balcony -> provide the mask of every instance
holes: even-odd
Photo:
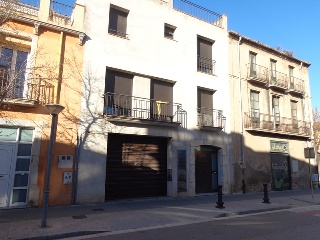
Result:
[[[66,25],[72,25],[72,15],[74,11],[74,7],[65,4],[57,1],[49,0],[45,0],[48,1],[48,7],[50,1],[49,14],[48,19],[56,23]],[[44,0],[18,0],[17,2],[11,3],[9,3],[13,5],[9,8],[11,8],[17,11],[18,15],[23,15],[25,14],[29,16],[37,17],[39,16],[40,6],[40,2]],[[0,7],[2,2],[5,2],[1,0],[0,1]],[[8,6],[8,3],[4,3],[7,4]]]
[[[288,89],[288,78],[286,74],[276,71],[270,71],[269,77],[269,87],[275,89],[282,90],[284,91]]]
[[[182,109],[182,105],[178,103],[174,103],[161,101],[157,100],[144,98],[113,93],[108,92],[104,96],[104,114],[110,122],[121,122],[153,125],[160,126],[177,127],[181,125],[182,127],[186,127],[187,119],[187,113]]]
[[[279,115],[274,115],[258,113],[253,113],[245,112],[244,115],[244,126],[247,131],[254,131],[271,133],[275,133],[285,135],[293,135],[300,136],[309,137],[311,133],[311,123],[298,120],[299,119],[282,117]]]
[[[305,91],[304,82],[304,80],[298,78],[292,77],[288,78],[290,79],[289,89],[287,91],[290,93],[299,95],[303,95]]]
[[[205,130],[218,131],[222,130],[225,126],[226,118],[221,114],[223,114],[222,110],[211,109],[203,108],[198,108],[197,111],[198,125],[199,129]]]
[[[54,99],[54,86],[46,81],[42,78],[38,76],[34,76],[29,73],[25,79],[25,73],[13,71],[9,71],[0,67],[0,98],[4,103],[11,104],[29,106],[34,107],[38,103],[43,104],[52,103]]]
[[[248,63],[247,65],[246,63],[247,73],[247,81],[253,83],[265,85],[269,84],[268,83],[268,68],[261,66],[257,64],[252,64]]]
[[[216,74],[215,73],[215,60],[209,59],[198,55],[197,58],[197,67],[198,71],[212,75]]]
[[[210,10],[191,2],[186,0],[173,0],[173,8],[177,10],[185,13],[189,15],[202,20],[209,23],[222,28],[223,26],[222,16]]]
[[[55,1],[50,0],[50,6],[49,19],[55,22],[60,23],[67,25],[71,25],[72,23],[71,24],[72,19],[71,18],[73,11],[74,8],[71,6]]]

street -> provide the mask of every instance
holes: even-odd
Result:
[[[264,213],[242,216],[236,216],[218,219],[211,221],[187,225],[138,231],[128,233],[96,237],[89,237],[85,239],[93,239],[98,240],[102,239],[115,240],[121,239],[143,240],[182,239],[186,240],[205,239],[212,239],[227,240],[231,239],[244,240],[252,239],[256,240],[277,239],[319,239],[320,217],[320,210],[297,210],[293,209],[268,213]],[[104,233],[108,234],[112,233]]]

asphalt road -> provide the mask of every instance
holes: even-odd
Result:
[[[86,239],[91,239],[100,240],[104,239],[111,240],[169,240],[173,239],[194,240],[200,239],[203,240],[209,239],[226,240],[263,240],[284,239],[297,240],[295,239],[311,240],[320,239],[320,210],[304,210],[303,212],[287,210],[287,211],[260,214],[256,215],[251,215],[232,217],[200,223],[173,227],[139,231],[121,234],[97,237],[89,237]]]

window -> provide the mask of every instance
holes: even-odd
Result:
[[[26,89],[26,83],[25,78],[28,55],[28,52],[24,51],[17,50],[5,48],[0,48],[0,95],[5,95],[5,97],[16,97],[21,98],[24,96]]]
[[[289,75],[290,85],[290,89],[294,89],[294,85],[293,70],[294,68],[290,66],[289,67]]]
[[[291,106],[291,110],[292,124],[293,128],[298,128],[297,110],[297,102],[295,101],[290,101]]]
[[[113,34],[126,38],[127,34],[127,21],[128,13],[129,11],[115,6],[113,5],[110,6],[109,21],[109,33]]]
[[[249,53],[250,69],[250,77],[257,77],[256,64],[256,53],[250,52]]]
[[[260,121],[260,117],[259,100],[259,92],[253,91],[251,91],[250,94],[251,113],[251,120],[253,125],[259,126]]]
[[[173,83],[157,80],[152,79],[151,82],[150,90],[151,96],[151,117],[156,118],[159,120],[168,121],[166,120],[172,121],[173,115]]]
[[[170,24],[165,24],[164,27],[164,37],[171,39],[174,39],[174,34],[176,27],[169,25]]]
[[[105,97],[105,113],[109,114],[126,115],[130,115],[132,102],[132,91],[133,75],[115,71],[108,70],[106,71],[105,86],[105,90],[106,94]]]
[[[270,62],[270,66],[271,72],[270,70],[271,74],[271,81],[274,85],[275,84],[277,80],[276,77],[276,61],[271,59]]]
[[[212,60],[212,49],[213,41],[206,40],[202,38],[198,37],[197,44],[197,67],[198,71],[199,71],[210,74],[214,74],[214,66],[215,62],[216,61]]]
[[[198,88],[197,93],[198,119],[198,125],[201,126],[213,126],[214,122],[213,102],[213,95],[214,91],[206,89]]]
[[[279,102],[279,97],[275,96],[273,96],[272,99],[272,110],[274,117],[274,121],[276,125],[280,125],[280,117]]]

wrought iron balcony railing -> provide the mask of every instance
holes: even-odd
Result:
[[[49,19],[55,22],[65,24],[71,24],[72,19],[71,18],[74,7],[67,5],[66,4],[51,0],[50,5]]]
[[[39,76],[35,76],[31,74],[26,74],[23,72],[10,71],[0,67],[0,98],[6,100],[4,101],[9,101],[13,99],[17,100],[30,101],[34,101],[43,104],[52,103],[54,99],[54,85],[49,83]]]
[[[176,10],[180,11],[197,18],[210,23],[214,25],[222,28],[223,27],[222,16],[210,10],[191,2],[186,0],[174,0],[173,2],[173,6]]]
[[[247,65],[246,63],[247,73],[247,80],[249,81],[266,84],[268,83],[268,68],[258,65],[259,64],[254,64],[248,63]]]
[[[197,109],[198,121],[198,125],[200,128],[203,127],[219,128],[223,129],[225,127],[226,117],[223,116],[223,111],[221,110],[211,109],[203,108],[199,108]]]
[[[311,132],[311,123],[299,120],[295,118],[290,118],[282,117],[279,115],[273,115],[260,113],[256,113],[245,112],[244,115],[244,127],[248,129],[270,132],[275,132],[284,134],[297,135],[301,135],[310,136]]]
[[[152,99],[143,98],[115,93],[108,92],[104,96],[104,114],[112,118],[117,118],[129,120],[144,120],[168,123],[179,124],[186,128],[187,118],[187,113],[182,109],[182,105],[178,103],[174,103]]]
[[[304,81],[304,80],[294,77],[289,77],[289,87],[288,91],[291,92],[297,93],[299,94],[303,94],[305,92]]]
[[[269,87],[272,87],[281,89],[286,90],[288,89],[288,78],[286,74],[276,71],[270,71],[269,78]]]
[[[42,0],[18,0],[18,2],[29,5],[34,7],[39,8],[40,4],[40,1]]]
[[[213,75],[215,74],[215,62],[217,61],[200,56],[197,56],[197,67],[198,71]]]

